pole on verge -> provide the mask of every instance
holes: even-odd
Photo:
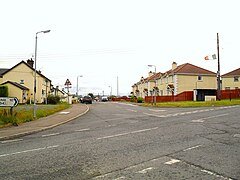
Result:
[[[217,49],[218,63],[217,79],[217,100],[219,100],[220,102],[221,98],[221,86],[220,71],[220,59],[219,44],[219,35],[217,32]]]
[[[40,33],[49,33],[50,31],[51,30],[46,30],[44,31],[40,31],[36,33],[35,42],[35,60],[34,65],[35,63],[34,67],[35,71],[34,69],[34,111],[33,116],[35,120],[36,118],[36,67],[37,53],[37,35]]]

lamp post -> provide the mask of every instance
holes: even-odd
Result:
[[[111,88],[110,94],[110,98],[112,95],[112,86],[108,86]]]
[[[81,75],[77,76],[77,88],[76,95],[78,98],[78,77],[82,77],[84,76]]]
[[[40,31],[36,33],[35,42],[35,64],[34,62],[35,66],[34,69],[35,67],[34,74],[34,119],[36,119],[36,67],[37,53],[37,35],[40,33],[49,33],[50,31],[51,30],[47,30],[43,31]]]
[[[156,105],[156,66],[154,65],[148,65],[148,67],[154,67],[155,69],[155,75],[154,80],[155,84],[154,91],[154,105]]]

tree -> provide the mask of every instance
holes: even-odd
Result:
[[[94,96],[93,93],[88,93],[89,97],[90,95],[93,100]]]
[[[8,97],[8,86],[0,86],[0,97]]]

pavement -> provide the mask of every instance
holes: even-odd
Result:
[[[53,128],[62,124],[66,123],[79,117],[83,115],[89,111],[89,107],[87,105],[79,103],[80,104],[74,104],[69,108],[49,116],[37,119],[37,120],[21,124],[17,126],[13,126],[4,128],[0,128],[0,140],[6,140],[15,138],[19,137],[38,132]]]

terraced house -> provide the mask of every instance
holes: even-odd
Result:
[[[240,89],[240,68],[236,69],[230,72],[223,75],[222,76],[222,88],[226,90],[236,90]]]
[[[172,62],[172,68],[164,73],[160,73],[154,74],[145,79],[141,78],[144,80],[137,83],[132,86],[134,96],[140,96],[144,98],[141,93],[143,89],[144,86],[144,92],[149,91],[154,92],[151,94],[158,96],[175,96],[187,91],[195,92],[194,98],[198,100],[202,100],[207,96],[211,97],[215,95],[217,86],[216,79],[216,73],[210,71],[200,67],[187,63],[178,66],[176,62]],[[147,85],[147,83],[151,85]]]
[[[26,61],[28,62],[22,61],[11,68],[9,69],[1,69],[0,67],[0,85],[4,85],[8,86],[9,94],[10,97],[17,97],[19,101],[19,103],[25,103],[28,101],[33,101],[34,91],[34,74],[35,70],[33,67],[34,61],[32,59],[28,60]],[[51,84],[51,80],[43,75],[40,71],[36,71],[36,103],[42,103],[46,100],[48,95],[51,91],[52,86]]]

